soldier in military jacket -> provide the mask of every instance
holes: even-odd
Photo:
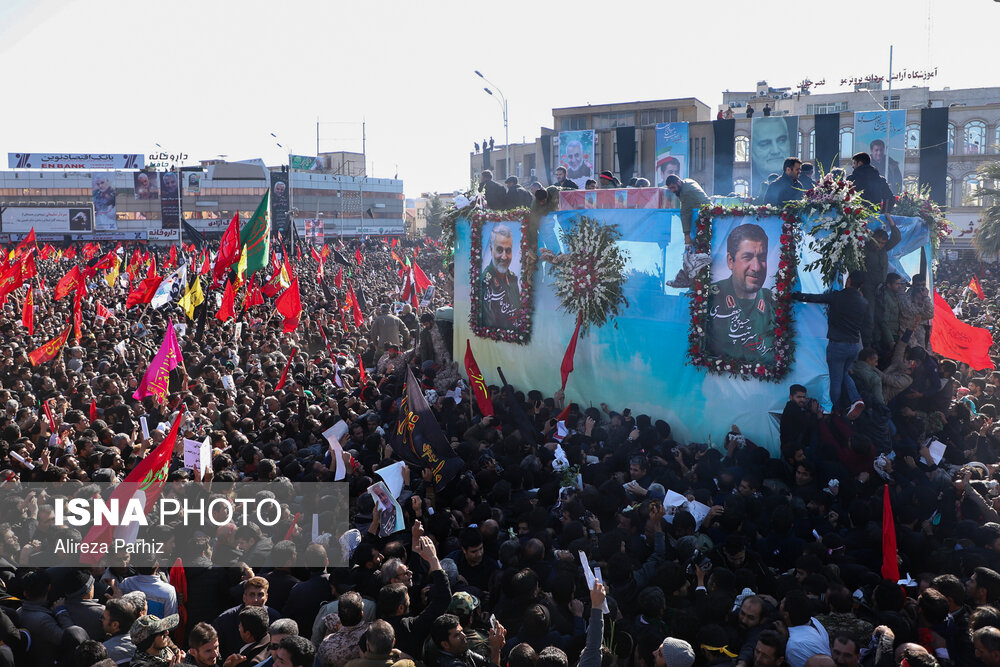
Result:
[[[521,304],[517,275],[509,269],[513,256],[513,235],[506,225],[496,224],[491,232],[489,249],[492,258],[490,263],[482,272],[480,285],[482,322],[483,326],[514,329]]]

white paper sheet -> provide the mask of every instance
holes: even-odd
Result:
[[[340,481],[346,478],[346,466],[344,462],[343,451],[342,447],[340,443],[340,438],[348,431],[348,424],[345,420],[341,420],[325,431],[322,435],[328,440],[332,462],[335,468],[335,481]]]
[[[404,485],[402,470],[405,466],[405,462],[399,461],[389,466],[376,470],[375,473],[383,479],[393,498],[399,499]]]
[[[588,590],[592,590],[597,577],[594,571],[592,571],[586,554],[582,551],[578,551],[579,556],[587,584]],[[610,613],[606,600],[601,608],[604,614]]]
[[[687,501],[684,508],[691,513],[695,520],[696,524],[696,529],[700,527],[702,523],[712,509],[710,507],[697,501]]]
[[[943,457],[947,447],[944,443],[934,440],[928,446],[929,451],[934,465],[938,465]]]

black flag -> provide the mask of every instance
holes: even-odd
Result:
[[[429,468],[432,472],[436,490],[440,491],[461,471],[464,465],[463,460],[455,455],[445,435],[438,424],[422,392],[419,384],[408,367],[404,395],[400,406],[399,417],[391,445],[395,453],[406,463],[423,468]]]

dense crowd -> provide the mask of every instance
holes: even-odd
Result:
[[[331,482],[336,470],[322,433],[343,419],[351,531],[317,540],[292,520],[194,535],[202,557],[182,565],[185,583],[180,593],[172,557],[148,568],[122,560],[93,567],[32,567],[33,553],[60,537],[49,499],[32,495],[4,509],[0,531],[0,665],[242,665],[388,667],[556,667],[829,666],[1000,666],[1000,501],[997,479],[1000,427],[994,425],[1000,373],[978,373],[927,351],[925,330],[900,325],[879,342],[892,354],[864,358],[852,373],[865,392],[881,392],[885,413],[852,421],[839,411],[824,412],[804,388],[793,384],[780,424],[780,443],[751,443],[734,424],[720,447],[672,440],[670,423],[618,406],[583,407],[537,391],[490,391],[496,415],[482,417],[451,355],[451,266],[435,246],[370,240],[342,248],[327,260],[321,285],[312,253],[289,253],[305,310],[290,334],[269,301],[221,322],[214,289],[189,321],[178,306],[124,308],[128,290],[107,285],[100,270],[87,283],[81,336],[50,362],[33,367],[26,354],[60,332],[70,319],[74,299],[52,300],[52,286],[83,258],[38,260],[32,337],[21,324],[24,288],[7,297],[0,326],[0,450],[4,483],[63,481],[79,484],[120,481],[167,436],[155,428],[146,439],[139,421],[170,424],[183,403],[185,438],[211,438],[212,473],[193,472],[176,449],[167,482],[263,482]],[[408,367],[412,369],[464,469],[441,489],[424,470],[407,470],[399,498],[405,529],[382,537],[382,513],[367,492],[379,469],[400,460],[391,445]],[[944,262],[936,272],[938,291],[978,326],[994,326],[999,283],[987,268]],[[172,372],[166,405],[131,398],[170,321],[187,323],[179,334],[185,364]],[[421,308],[401,307],[405,268],[399,258],[415,261],[436,281],[434,298]],[[884,487],[893,509],[899,580],[885,580]],[[344,309],[349,283],[365,319],[359,327]],[[980,302],[962,290],[976,272],[989,298]],[[95,326],[98,304],[114,311],[113,319]],[[288,381],[276,390],[287,363]],[[167,253],[154,250],[161,268]]]

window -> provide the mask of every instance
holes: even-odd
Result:
[[[906,125],[905,130],[905,150],[919,150],[920,146],[920,127],[919,123],[911,123]]]
[[[976,120],[970,122],[965,125],[964,136],[964,153],[967,155],[977,155],[986,153],[986,126],[984,122]]]
[[[898,109],[900,108],[900,95],[893,95],[890,102],[887,107],[891,110]],[[888,101],[888,97],[883,95],[882,104],[883,109],[885,108]]]
[[[738,197],[747,198],[749,197],[749,183],[746,179],[740,178],[734,181],[734,192]]]
[[[848,110],[848,102],[828,102],[830,103],[808,104],[807,107],[806,115],[822,114],[829,113],[836,113]]]
[[[854,153],[854,130],[850,127],[844,127],[840,129],[840,159],[849,159]]]
[[[596,114],[594,117],[594,129],[603,129],[628,126],[634,125],[635,120],[635,116],[634,112],[618,112],[614,113]]]
[[[903,191],[909,193],[913,195],[917,195],[919,191],[919,182],[917,177],[911,176],[906,176],[903,181]]]
[[[750,140],[748,136],[744,135],[737,135],[735,139],[735,162],[745,162],[749,161],[750,145]]]
[[[1000,125],[999,123],[995,130],[994,136],[993,149],[994,152],[1000,152]]]
[[[945,200],[945,206],[951,206],[953,202],[953,179],[951,175],[946,175]]]
[[[970,174],[963,179],[962,188],[962,200],[961,205],[975,207],[982,206],[982,197],[979,192],[983,185],[981,178],[976,174]]]
[[[803,132],[799,130],[797,138],[797,149],[796,154],[801,160],[803,156],[802,154],[803,142]]]
[[[948,155],[955,155],[955,138],[956,128],[954,123],[948,123],[948,127],[947,132]]]
[[[678,118],[678,109],[651,109],[640,111],[640,125],[645,126],[650,125],[654,125],[658,123],[677,122]]]
[[[809,138],[808,155],[811,160],[815,161],[816,157],[815,141],[816,135],[815,129],[811,129],[809,134]]]
[[[583,130],[587,129],[587,115],[577,115],[575,116],[567,116],[561,119],[561,130],[567,131],[572,130]]]

